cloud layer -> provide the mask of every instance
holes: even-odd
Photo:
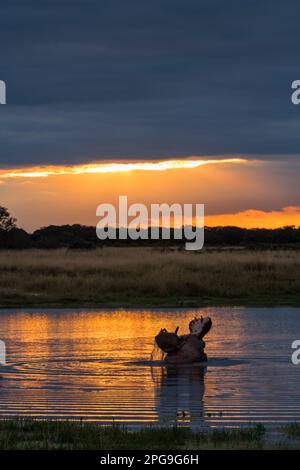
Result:
[[[273,159],[292,154],[297,160],[300,146],[300,108],[292,105],[290,99],[292,81],[299,78],[298,47],[300,36],[299,21],[300,5],[297,0],[283,1],[197,0],[129,0],[43,0],[12,0],[2,2],[0,20],[0,79],[6,80],[8,105],[0,107],[0,163],[1,167],[49,164],[73,164],[105,159],[158,159],[172,155],[179,158],[188,155],[245,155]]]

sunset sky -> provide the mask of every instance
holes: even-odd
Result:
[[[46,0],[42,2],[13,0],[0,6],[0,77],[7,85],[7,105],[0,105],[0,205],[6,206],[17,217],[19,225],[30,231],[44,225],[71,223],[96,224],[95,208],[102,202],[116,203],[119,195],[127,195],[130,203],[192,202],[205,204],[206,225],[238,225],[248,227],[273,227],[292,224],[300,226],[300,107],[291,103],[291,82],[300,78],[298,55],[300,3],[295,0],[287,2],[275,1],[160,0],[146,1]]]

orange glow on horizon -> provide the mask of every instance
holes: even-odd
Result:
[[[293,173],[280,163],[238,158],[223,158],[218,160],[196,157],[183,159],[174,159],[158,161],[96,162],[83,165],[63,166],[48,166],[0,169],[0,205],[7,207],[12,215],[17,218],[18,226],[30,232],[44,226],[52,225],[79,224],[93,226],[97,224],[96,207],[102,203],[109,203],[117,207],[119,195],[127,195],[129,205],[137,202],[145,204],[149,210],[152,203],[205,204],[205,225],[210,227],[227,225],[249,228],[274,228],[289,225],[300,226],[300,212],[299,199],[294,185],[290,183]]]
[[[205,215],[205,225],[209,227],[224,226],[235,226],[248,229],[261,228],[272,229],[287,226],[293,226],[300,227],[300,206],[290,206],[277,211],[264,211],[251,209],[236,213],[229,214]]]

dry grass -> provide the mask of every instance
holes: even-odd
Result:
[[[267,251],[257,252],[245,251],[201,252],[169,251],[151,248],[138,248],[106,248],[93,251],[44,250],[0,251],[0,302],[2,306],[47,305],[120,305],[165,305],[224,303],[234,304],[243,303],[261,304],[265,303],[278,304],[300,304],[300,251]]]

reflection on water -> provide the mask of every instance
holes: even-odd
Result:
[[[0,416],[27,416],[93,420],[104,423],[115,421],[130,424],[160,423],[169,424],[176,422],[196,426],[235,425],[259,422],[269,425],[291,421],[300,421],[300,398],[298,393],[300,381],[300,368],[291,364],[291,343],[300,336],[300,309],[286,308],[211,308],[202,310],[92,311],[59,310],[29,311],[0,310],[0,338],[6,342],[8,364],[1,372],[3,377],[0,381]],[[206,340],[209,359],[207,367],[196,365],[176,367],[167,367],[160,361],[150,361],[154,336],[163,326],[172,331],[179,325],[181,334],[187,332],[189,319],[199,313],[212,316],[213,328]]]
[[[199,427],[204,425],[203,414],[204,404],[203,406],[204,389],[204,379],[206,367],[198,366],[181,366],[177,367],[172,366],[168,367],[153,368],[157,373],[154,380],[156,387],[156,408],[161,421],[166,423],[179,424],[192,423],[192,426]]]

